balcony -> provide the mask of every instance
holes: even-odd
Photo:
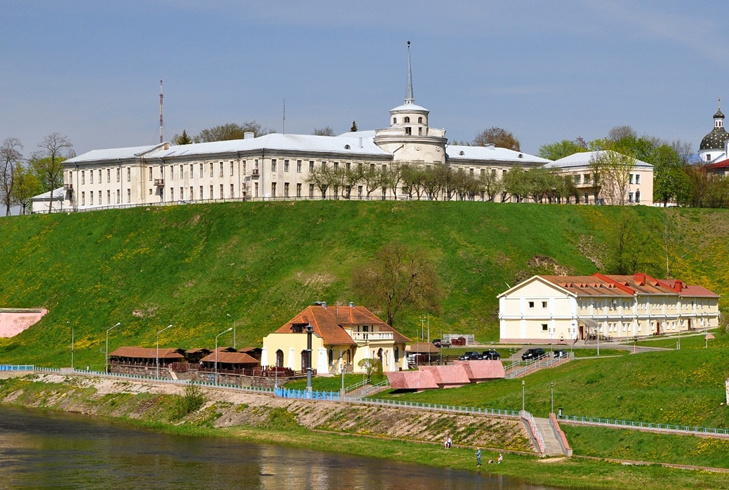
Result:
[[[255,177],[259,177],[259,169],[255,168],[252,171],[252,176]]]
[[[164,187],[164,179],[154,179],[154,186],[159,187]]]
[[[375,341],[386,340],[393,341],[394,337],[392,332],[352,332],[351,335],[352,339],[356,341]]]

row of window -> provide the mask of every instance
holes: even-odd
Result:
[[[106,183],[111,183],[112,169],[108,168],[107,169],[87,170],[81,170],[81,184],[86,185],[86,178],[88,172],[89,184],[98,183],[104,183],[104,175]],[[121,171],[120,167],[115,169],[116,183],[119,183],[121,179]],[[131,168],[126,168],[126,179],[128,183],[131,179]],[[72,183],[73,181],[73,171],[68,171],[68,178],[67,182]]]
[[[194,186],[190,186],[187,190],[187,195],[185,187],[179,187],[179,193],[176,195],[174,186],[169,188],[169,197],[170,201],[174,201],[175,199],[182,200],[188,199],[193,200],[197,199],[201,200],[208,199],[222,199],[226,197],[224,194],[224,184],[219,184],[219,192],[217,196],[214,193],[214,185],[209,185],[209,194],[205,197],[204,190],[204,186],[199,186],[197,196],[195,193]],[[235,198],[235,184],[230,184],[228,198]],[[153,195],[153,189],[149,187],[149,194]]]
[[[106,205],[121,204],[121,193],[118,188],[113,196],[110,190],[106,190]],[[88,205],[91,206],[95,205],[95,200],[94,198],[95,192],[89,190],[88,195],[89,200]],[[105,205],[102,198],[103,196],[101,189],[97,193],[96,205]],[[81,206],[86,206],[86,191],[81,191]],[[126,202],[131,204],[131,190],[127,188],[126,195]],[[111,202],[114,196],[116,202]]]

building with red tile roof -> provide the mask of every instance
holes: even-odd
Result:
[[[677,279],[660,280],[643,273],[628,275],[606,275],[598,273],[589,276],[533,276],[499,295],[500,340],[504,343],[561,343],[598,337],[603,338],[624,339],[712,328],[718,326],[719,308],[719,295],[699,285],[688,285]]]
[[[263,348],[261,352],[261,365],[286,367],[295,371],[306,369],[308,360],[307,355],[307,326],[312,325],[312,367],[316,369],[318,375],[339,374],[344,370],[349,373],[363,371],[358,362],[365,358],[379,359],[385,372],[407,369],[407,362],[405,358],[405,345],[409,339],[388,325],[363,306],[356,306],[352,303],[346,306],[330,306],[322,302],[307,307],[280,328],[263,339]]]

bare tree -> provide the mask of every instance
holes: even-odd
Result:
[[[608,131],[607,140],[614,142],[627,138],[637,139],[637,133],[631,126],[625,125],[623,126],[615,126]]]
[[[63,184],[63,163],[66,159],[74,157],[73,145],[67,137],[55,132],[45,138],[43,142],[37,145],[42,150],[33,156],[31,163],[37,174],[43,188],[46,192],[50,192],[50,197],[48,212],[52,212],[54,191]]]
[[[397,313],[404,307],[409,305],[435,312],[439,307],[442,296],[437,275],[432,265],[423,251],[412,249],[398,243],[390,243],[382,247],[377,253],[374,261],[353,270],[353,287],[366,302],[384,311],[389,325],[393,326]]]
[[[314,135],[321,136],[335,136],[334,130],[329,126],[327,126],[323,128],[315,128],[312,134]]]
[[[622,154],[612,150],[604,150],[595,154],[591,159],[590,166],[596,177],[596,184],[600,186],[599,193],[599,197],[603,199],[606,204],[617,205],[624,205],[629,184],[631,172],[635,166],[635,159],[630,156]]]
[[[230,123],[202,130],[193,140],[196,143],[210,142],[230,140],[243,139],[246,133],[254,133],[254,138],[275,132],[272,130],[264,127],[255,121],[249,121],[241,124]]]
[[[315,169],[310,172],[306,182],[312,183],[318,187],[322,195],[322,199],[326,199],[326,192],[330,185],[336,184],[336,178],[334,174],[335,172],[324,164],[320,167]]]
[[[502,128],[494,126],[483,131],[476,136],[473,141],[473,146],[485,146],[492,144],[498,147],[510,149],[516,151],[520,151],[520,142],[511,132]]]
[[[13,203],[12,198],[15,181],[15,167],[22,159],[22,155],[19,150],[23,148],[23,146],[18,138],[9,138],[5,140],[0,148],[0,185],[2,192],[2,202],[6,208],[6,215],[10,215],[10,210]]]

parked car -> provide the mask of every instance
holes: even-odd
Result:
[[[436,339],[432,341],[433,345],[438,348],[449,348],[451,345],[450,341],[446,340]]]
[[[553,354],[553,356],[555,359],[562,358],[568,358],[569,356],[568,352],[565,350],[555,350]]]
[[[498,351],[491,349],[493,350],[488,350],[483,352],[481,356],[483,360],[500,360],[500,354]]]
[[[459,360],[465,361],[476,360],[480,360],[482,359],[481,355],[477,352],[469,351],[467,351],[459,357]]]
[[[529,360],[536,360],[544,358],[546,355],[544,349],[540,348],[529,348],[522,356],[522,361]]]

